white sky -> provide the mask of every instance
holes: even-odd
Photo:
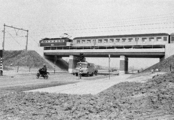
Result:
[[[5,23],[6,25],[13,26],[29,30],[29,44],[28,48],[36,50],[41,53],[43,49],[38,46],[38,42],[41,38],[48,37],[58,37],[64,33],[67,33],[73,37],[80,36],[110,35],[128,34],[145,33],[160,33],[158,32],[172,33],[174,30],[174,1],[172,0],[0,0],[0,30],[3,31],[3,24]],[[6,36],[5,49],[25,49],[25,43],[26,39],[25,37],[26,33],[24,32],[15,30],[10,28],[6,28]],[[3,34],[1,31],[0,38],[0,43],[2,43]]]

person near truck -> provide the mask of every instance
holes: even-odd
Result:
[[[82,76],[82,68],[80,64],[80,66],[78,74],[80,80]]]

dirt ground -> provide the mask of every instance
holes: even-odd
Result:
[[[56,94],[54,93],[30,93],[22,92],[21,93],[22,89],[18,90],[19,87],[12,89],[4,89],[1,84],[0,105],[0,120],[174,120],[174,73],[161,74],[157,74],[151,79],[146,80],[145,77],[151,73],[139,76],[133,76],[136,80],[144,78],[143,82],[134,82],[136,81],[128,82],[123,82],[115,85],[100,93],[96,95],[90,95],[92,94],[84,95]],[[63,73],[58,75],[60,80],[67,79],[68,77],[72,80],[69,81],[78,81],[77,77],[65,74]],[[14,82],[16,79],[20,83],[22,82],[17,78],[22,76],[16,76]],[[25,82],[30,77],[34,76],[25,76]],[[35,77],[32,82],[36,82]],[[47,80],[41,79],[40,81],[45,81]],[[0,82],[6,85],[8,83]],[[0,79],[2,82],[5,79]],[[60,76],[64,74],[64,76],[60,77]],[[55,75],[55,81],[57,78]],[[87,78],[92,81],[92,79]]]
[[[53,86],[57,86],[61,85],[74,83],[78,82],[89,81],[104,78],[108,77],[109,76],[105,74],[101,74],[96,76],[91,76],[89,77],[83,76],[81,80],[79,80],[79,77],[68,73],[69,72],[59,71],[58,71],[54,73],[53,71],[49,71],[49,78],[47,79],[42,78],[42,77],[38,79],[36,77],[37,70],[30,72],[26,71],[26,68],[25,71],[21,71],[17,72],[13,70],[9,71],[4,71],[4,72],[3,76],[0,76],[0,90],[9,90],[22,91],[31,90],[39,88],[44,88]],[[112,74],[111,76],[113,76]]]

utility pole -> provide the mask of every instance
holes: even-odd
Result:
[[[4,24],[3,37],[3,41],[2,48],[4,52],[5,40],[5,24]]]
[[[5,42],[5,24],[4,24],[3,37],[2,50],[0,50],[0,76],[3,76],[3,55]]]
[[[19,30],[26,31],[27,32],[26,39],[26,47],[25,48],[27,51],[28,47],[28,34],[29,30],[26,30],[22,28],[12,27],[14,26],[9,26],[4,24],[3,37],[3,47],[2,45],[4,51],[5,43],[5,27],[7,27]]]
[[[26,52],[28,49],[28,36],[29,30],[27,30],[26,43]]]
[[[110,78],[110,53],[109,55],[109,80]]]

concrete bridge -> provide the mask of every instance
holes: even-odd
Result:
[[[46,50],[44,51],[44,55],[47,57],[54,57],[52,58],[56,61],[62,57],[69,57],[69,67],[68,69],[69,73],[73,73],[73,71],[77,63],[78,61],[79,63],[79,56],[82,52],[85,57],[108,57],[109,55],[112,57],[119,57],[120,59],[120,64],[119,73],[122,74],[126,74],[128,71],[128,58],[159,58],[160,60],[161,61],[170,56],[174,54],[174,44],[167,44],[162,48],[138,48],[120,49],[68,49],[50,50]]]

